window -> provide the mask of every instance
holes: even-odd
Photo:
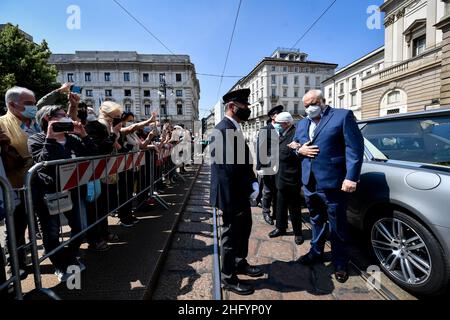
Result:
[[[144,97],[150,97],[150,90],[144,90]]]
[[[131,96],[131,90],[124,90],[124,96],[128,97]]]
[[[297,99],[298,95],[298,89],[294,89],[294,97],[296,97]]]
[[[399,114],[400,112],[400,108],[397,108],[393,109],[387,110],[387,113],[388,115],[393,114]]]
[[[332,88],[329,88],[328,93],[328,97],[331,98],[332,98]]]
[[[357,92],[351,94],[351,106],[354,107],[357,105],[356,97],[357,97],[356,93]]]
[[[111,80],[111,74],[108,72],[107,71],[104,75],[104,78],[106,82],[112,81]]]
[[[259,86],[259,80],[256,80],[256,88],[260,87]]]
[[[124,80],[125,82],[129,82],[130,80],[130,73],[129,72],[125,72],[124,75]]]
[[[176,82],[181,82],[182,80],[182,75],[179,73],[177,73],[176,76]]]
[[[283,72],[288,72],[288,68],[286,66],[284,67],[283,68]]]
[[[413,57],[419,55],[425,51],[426,45],[426,35],[421,36],[413,40]]]
[[[356,88],[356,78],[352,78],[352,90],[355,90]]]
[[[343,108],[344,102],[344,97],[340,97],[339,100],[339,108]]]
[[[74,80],[73,73],[69,73],[67,76],[68,82],[72,82],[73,84]]]
[[[285,87],[283,90],[283,97],[287,97],[287,90]]]
[[[273,97],[275,97],[277,95],[276,88],[272,88],[271,95]]]
[[[367,71],[366,73],[366,77],[367,77],[371,76],[372,72],[371,71]]]
[[[166,106],[165,104],[161,104],[161,115],[167,115],[167,111]]]
[[[87,82],[91,82],[91,73],[90,72],[86,72],[85,75],[85,81]]]
[[[183,115],[183,108],[182,104],[177,104],[177,115]]]
[[[271,77],[271,84],[276,84],[276,77],[277,76],[273,75]]]
[[[388,94],[388,104],[392,104],[400,102],[400,91],[394,91]]]
[[[297,74],[299,71],[299,67],[295,67],[295,69],[294,69]]]
[[[344,83],[340,83],[339,88],[340,88],[339,92],[341,93],[339,94],[344,94]]]
[[[150,104],[146,104],[144,105],[145,115],[150,115],[151,111],[151,107]]]
[[[310,81],[309,76],[305,76],[305,85],[310,85]]]
[[[92,97],[93,95],[93,91],[91,89],[87,89],[86,92],[86,96],[88,97]]]
[[[106,91],[105,89],[105,96],[107,97],[111,97],[112,95],[112,90],[111,89],[107,89]]]
[[[283,76],[283,85],[287,85],[287,76]]]
[[[299,76],[298,78],[298,76],[294,76],[294,85],[298,85]]]
[[[276,67],[274,66],[271,67],[272,72],[275,72],[276,71]]]
[[[131,103],[127,102],[129,103],[125,103],[125,111],[127,112],[131,112]]]
[[[310,90],[310,88],[309,87],[305,87],[305,94],[307,94]]]
[[[320,77],[316,77],[316,86],[319,87],[320,87],[321,83],[321,78]]]
[[[176,96],[178,97],[182,97],[183,95],[183,90],[176,90]]]
[[[294,105],[294,114],[297,114],[298,116],[299,112],[299,105],[300,104],[296,103]]]
[[[143,76],[143,82],[149,82],[149,74],[148,73],[144,73]]]
[[[160,73],[159,76],[159,82],[161,83],[165,82],[165,73]]]

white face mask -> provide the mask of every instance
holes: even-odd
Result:
[[[86,119],[87,122],[92,122],[97,120],[97,116],[96,118],[95,114],[88,114],[87,118]]]
[[[305,111],[307,115],[310,119],[314,119],[320,116],[322,110],[321,106],[317,105],[310,105]]]

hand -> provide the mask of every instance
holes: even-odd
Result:
[[[344,180],[341,190],[347,193],[351,193],[355,192],[357,187],[357,183],[349,180]]]
[[[298,153],[303,156],[311,158],[315,158],[319,153],[320,151],[317,145],[311,145],[311,142],[309,142],[303,145],[298,149]]]
[[[252,186],[253,190],[253,192],[250,196],[250,197],[252,200],[256,200],[257,196],[258,198],[259,192],[259,184],[257,182],[253,182]]]
[[[78,107],[80,100],[80,96],[77,94],[73,93],[69,93],[69,101],[71,106]]]
[[[287,147],[292,149],[295,150],[299,149],[302,145],[301,144],[294,141],[292,142],[291,143],[287,145]]]
[[[155,122],[157,118],[157,112],[153,112],[152,111],[150,121],[148,122]]]
[[[70,87],[74,84],[70,82],[67,82],[65,83],[59,88],[55,90],[55,91],[63,93],[69,93],[70,91]]]
[[[81,137],[81,138],[85,138],[87,135],[87,134],[84,127],[81,123],[82,122],[73,122],[74,126],[74,130],[73,133]]]
[[[10,138],[5,134],[7,133],[4,133],[0,128],[0,145],[9,145],[11,142]]]
[[[60,121],[49,121],[48,124],[47,133],[46,138],[49,139],[56,139],[61,136],[63,134],[65,133],[59,133],[60,132],[55,133],[53,130],[53,124],[58,122]]]

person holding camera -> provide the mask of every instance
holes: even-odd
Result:
[[[45,106],[37,112],[36,119],[43,131],[30,137],[28,142],[29,151],[35,163],[64,159],[70,159],[74,156],[81,157],[96,155],[97,148],[93,141],[87,134],[82,124],[68,118],[63,106]],[[58,194],[57,185],[57,166],[49,166],[41,169],[33,182],[33,201],[35,209],[40,221],[43,235],[43,242],[46,252],[50,252],[60,245],[59,237],[60,221],[59,212],[53,212],[48,201],[49,196]],[[55,272],[59,281],[64,282],[70,275],[66,269],[70,266],[78,266],[80,270],[84,270],[84,265],[76,259],[83,238],[77,238],[66,247],[49,257],[56,270]],[[71,201],[74,209],[63,212],[68,220],[72,235],[76,235],[82,231],[82,211],[75,208],[81,208],[78,202],[78,194],[81,190],[74,189],[69,192]]]

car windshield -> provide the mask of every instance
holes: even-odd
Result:
[[[450,116],[434,117],[430,117],[407,119],[391,120],[383,122],[366,123],[361,130],[364,136],[373,146],[390,159],[450,166]]]

